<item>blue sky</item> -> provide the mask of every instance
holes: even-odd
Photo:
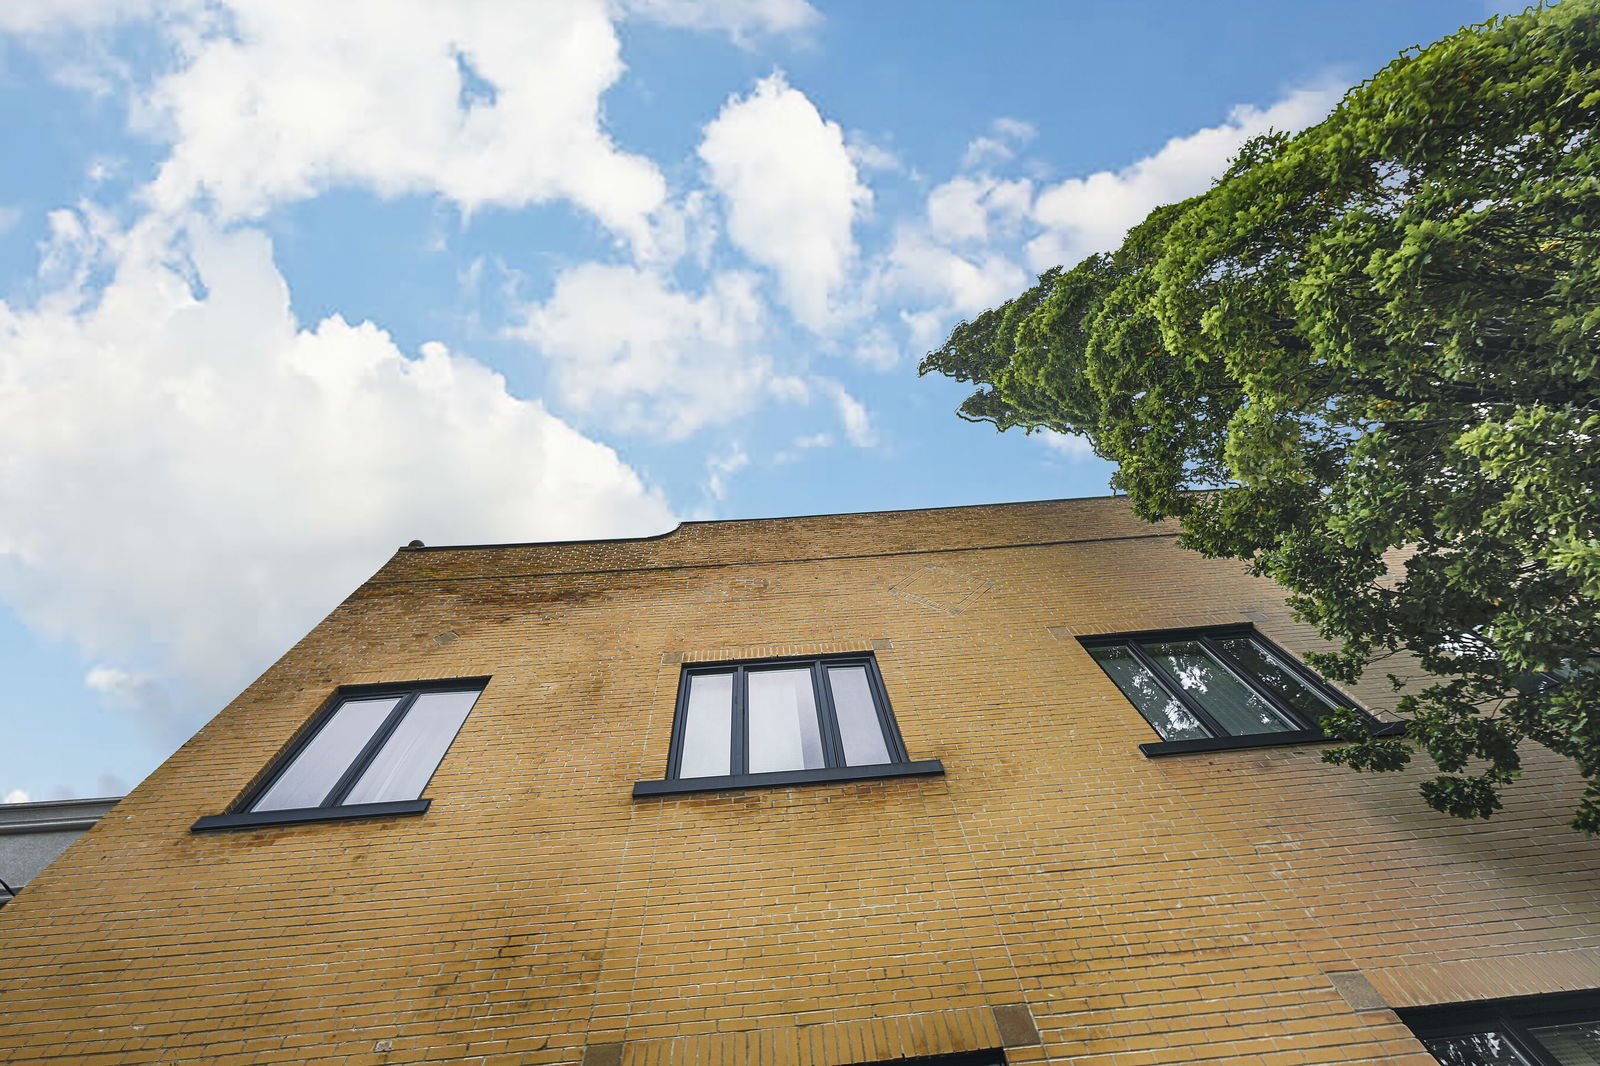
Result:
[[[1105,493],[1108,468],[1077,439],[997,433],[953,417],[962,386],[915,376],[916,361],[957,322],[1017,293],[1041,270],[1111,246],[1153,207],[1203,190],[1248,135],[1315,123],[1346,89],[1397,54],[1503,9],[1479,0],[1028,2],[729,0],[393,0],[329,4],[298,0],[10,0],[0,8],[0,688],[0,802],[120,793],[130,788],[404,542],[463,543],[652,534],[679,521],[977,503]]]

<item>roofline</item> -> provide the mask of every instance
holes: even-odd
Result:
[[[484,550],[530,547],[553,547],[584,544],[613,544],[640,543],[663,540],[690,526],[729,525],[799,519],[904,514],[938,511],[1072,502],[1123,498],[1123,494],[1114,493],[1107,495],[1011,501],[977,504],[951,505],[871,511],[837,512],[727,519],[685,520],[663,533],[638,537],[584,538],[542,541],[506,542],[478,544],[401,546],[397,552],[420,552]]]
[[[25,800],[19,804],[0,804],[0,815],[17,810],[40,810],[40,808],[63,807],[77,807],[81,804],[116,804],[124,799],[123,795],[86,795],[80,799],[54,800]]]

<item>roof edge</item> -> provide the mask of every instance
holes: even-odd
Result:
[[[641,543],[664,540],[691,526],[737,525],[741,524],[802,519],[885,515],[1076,502],[1125,498],[1125,494],[1113,493],[1108,495],[993,502],[978,504],[964,504],[847,512],[831,512],[746,518],[685,520],[659,534],[631,537],[564,539],[560,540],[439,545],[401,546],[396,553],[483,550],[531,547],[553,547],[584,544],[614,544]]]

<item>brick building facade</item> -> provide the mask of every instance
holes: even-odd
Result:
[[[1493,822],[1461,823],[1424,809],[1412,774],[1361,776],[1323,764],[1302,729],[1205,743],[1192,737],[1236,728],[1174,707],[1165,742],[1114,679],[1119,633],[1265,642],[1291,657],[1317,646],[1271,585],[1176,548],[1172,531],[1138,524],[1119,498],[700,524],[644,540],[401,550],[0,913],[0,1059],[16,1063],[491,1063],[832,1066],[950,1055],[944,1062],[1126,1066],[1204,1062],[1432,1065],[1406,1010],[1600,989],[1600,848],[1562,826],[1579,784],[1560,763],[1538,759]],[[293,807],[275,799],[308,764],[317,745],[359,709],[390,718],[332,763],[341,799]],[[401,800],[378,767],[405,734],[425,751],[424,699],[457,727],[419,799]],[[794,712],[808,731],[791,752],[769,723]],[[1391,695],[1381,682],[1348,695],[1379,713]]]

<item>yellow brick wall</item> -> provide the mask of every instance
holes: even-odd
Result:
[[[829,1066],[1008,1044],[1008,1062],[1140,1066],[1202,1062],[1431,1064],[1389,1008],[1600,986],[1599,849],[1562,826],[1578,785],[1565,768],[1540,758],[1492,823],[1462,824],[1424,809],[1412,774],[1362,777],[1320,763],[1315,745],[1145,759],[1136,747],[1156,736],[1076,642],[1076,635],[1245,621],[1295,652],[1316,647],[1271,586],[1177,549],[1169,532],[1137,524],[1116,498],[869,515],[687,525],[666,537],[622,542],[400,552],[0,914],[0,1060],[19,1063],[493,1063]],[[943,760],[947,775],[632,800],[632,782],[662,776],[682,661],[874,649],[911,758]],[[430,786],[427,815],[192,835],[190,824],[231,804],[339,684],[492,675]],[[1381,706],[1384,685],[1355,693]]]

